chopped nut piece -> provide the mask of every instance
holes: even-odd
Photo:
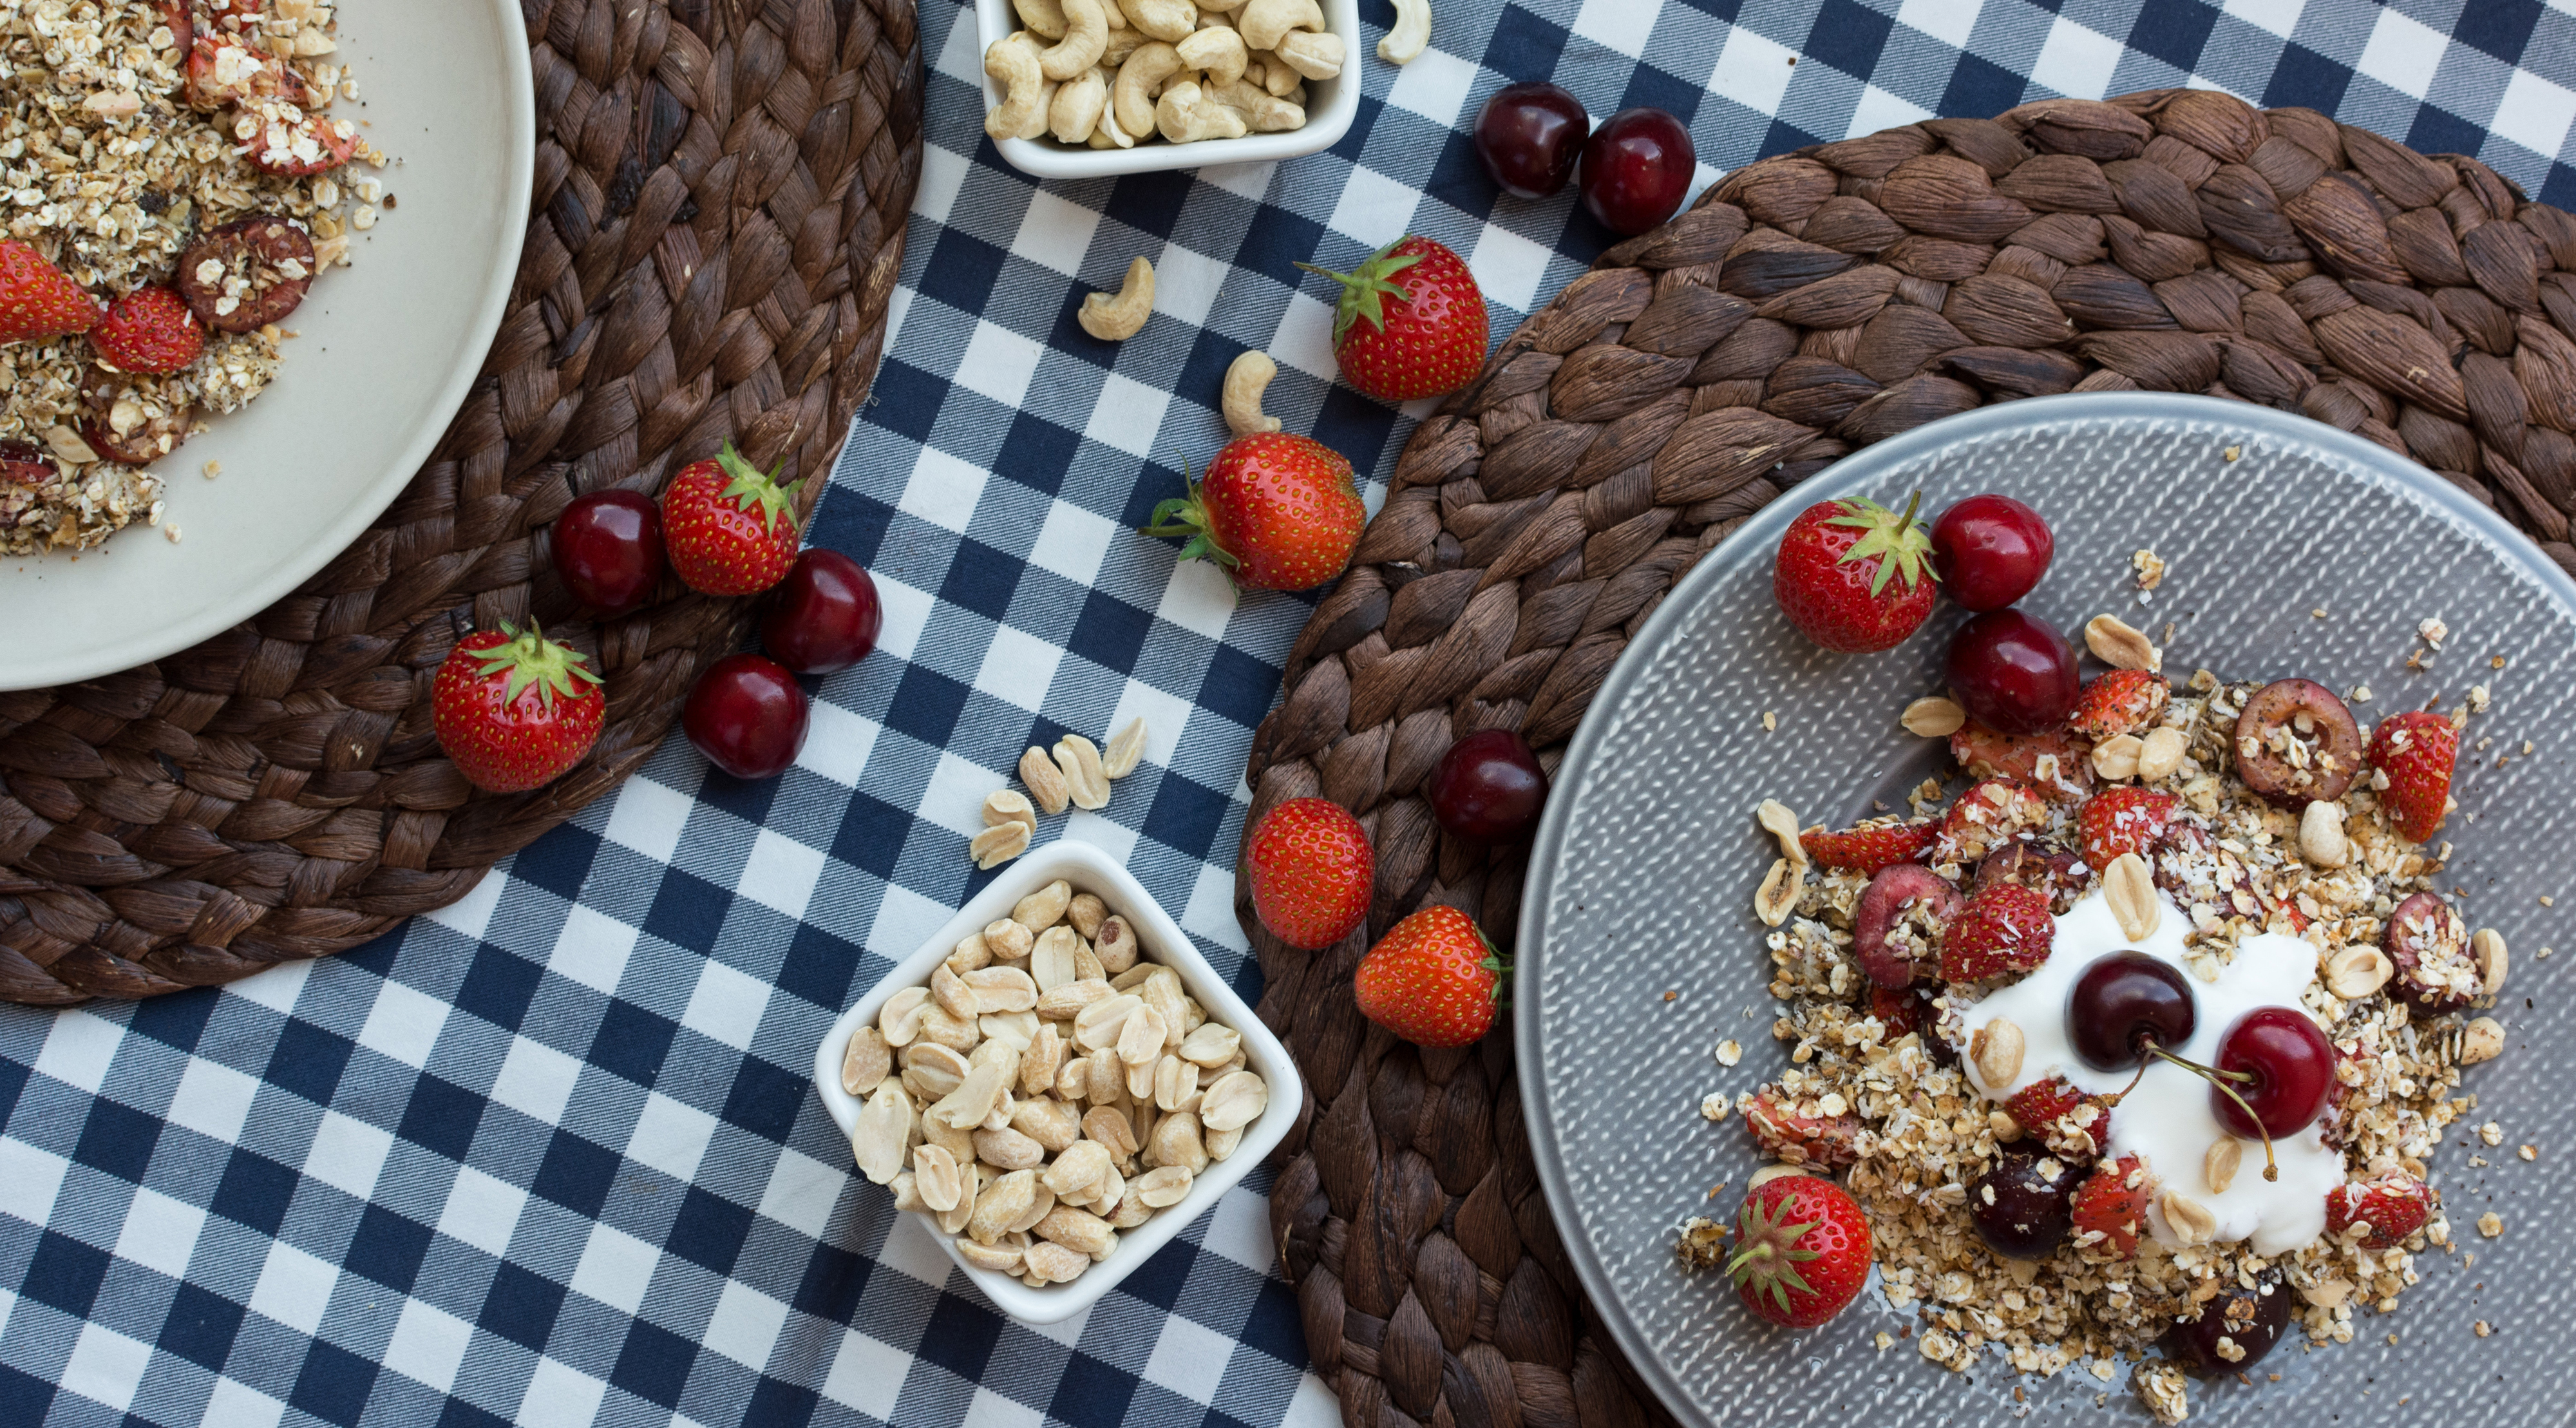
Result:
[[[1733,1067],[1741,1061],[1742,1048],[1739,1042],[1731,1038],[1719,1042],[1715,1050],[1715,1057],[1722,1065]]]
[[[2151,591],[2157,589],[2170,567],[2153,549],[2141,549],[2133,553],[2131,563],[2135,573],[2136,584],[2140,589]]]
[[[2481,1215],[2475,1223],[2482,1237],[2491,1238],[2500,1237],[2504,1231],[2504,1223],[2501,1217],[2492,1210]]]
[[[1777,927],[1785,920],[1797,904],[1805,883],[1806,865],[1781,858],[1775,860],[1757,892],[1754,905],[1757,915],[1766,926]]]
[[[1809,860],[1801,840],[1799,822],[1795,814],[1778,800],[1765,798],[1756,809],[1757,823],[1775,838],[1785,859],[1803,867]]]

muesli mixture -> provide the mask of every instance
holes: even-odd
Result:
[[[1920,700],[1904,717],[1915,733],[1947,737],[1968,785],[1946,804],[1938,778],[1914,790],[1910,806],[1843,832],[1807,829],[1775,802],[1761,817],[1783,852],[1758,896],[1792,1068],[1732,1105],[1759,1146],[1783,1165],[1840,1180],[1867,1216],[1888,1300],[1919,1311],[1911,1336],[1924,1358],[1966,1372],[1994,1345],[2017,1371],[2048,1376],[2075,1365],[2109,1383],[2121,1358],[2138,1361],[2137,1392],[2168,1423],[2186,1414],[2185,1376],[2251,1369],[2294,1318],[2314,1342],[2350,1342],[2356,1310],[2390,1310],[2417,1277],[2414,1255],[2453,1244],[2426,1166],[2446,1127],[2475,1108],[2461,1069],[2499,1054],[2503,1029],[2487,1016],[2508,968],[2502,938],[2469,929],[2436,886],[2451,846],[2438,838],[2458,731],[2472,708],[2395,715],[2370,732],[2336,693],[2306,680],[2231,685],[2204,671],[2171,689],[2143,636],[2097,620],[2090,644],[2130,667],[2090,682],[2063,728],[2012,738],[1975,724],[1948,700]],[[1700,1218],[1681,1231],[1684,1261],[1723,1267],[1736,1252],[1727,1226]],[[2248,1099],[2243,1118],[2163,1054],[2190,1044]],[[2313,1089],[2309,1122],[2284,1134],[2277,1107]],[[2123,1084],[2165,1077],[2127,1101]]]
[[[93,547],[138,517],[157,522],[163,481],[150,467],[214,415],[239,409],[276,376],[287,318],[321,269],[346,263],[351,233],[374,226],[381,183],[344,171],[348,163],[383,164],[355,117],[359,88],[339,60],[330,0],[0,0],[0,405],[0,555]]]

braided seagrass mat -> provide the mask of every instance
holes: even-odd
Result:
[[[427,464],[366,536],[296,593],[223,636],[154,664],[74,687],[0,694],[0,998],[39,1005],[150,995],[237,979],[281,961],[340,952],[467,893],[489,867],[607,792],[651,755],[702,665],[739,644],[752,607],[667,586],[655,604],[601,626],[580,623],[548,566],[544,528],[575,495],[613,485],[654,493],[669,474],[731,441],[764,469],[783,462],[808,514],[876,370],[920,161],[921,67],[914,0],[523,0],[539,120],[531,220],[515,291],[482,375]],[[533,617],[590,655],[606,678],[608,723],[586,762],[546,789],[506,797],[473,790],[440,753],[430,728],[430,680],[462,628]]]
[[[2576,572],[2576,218],[2535,203],[2474,158],[2422,155],[2308,109],[2257,110],[2218,92],[2168,89],[2099,102],[2049,99],[1988,119],[1938,119],[1764,160],[1738,170],[1665,228],[1615,247],[1504,343],[1481,375],[1414,433],[1347,577],[1320,605],[1288,658],[1283,702],[1255,734],[1248,827],[1284,799],[1321,794],[1352,810],[1370,832],[1379,861],[1369,924],[1340,945],[1309,955],[1267,935],[1238,887],[1237,911],[1268,979],[1260,1014],[1291,1046],[1311,1093],[1272,1193],[1272,1223],[1318,1373],[1336,1384],[1346,1424],[1595,1427],[1666,1420],[1600,1336],[1537,1188],[1504,1018],[1478,1047],[1442,1053],[1400,1043],[1360,1017],[1349,978],[1370,942],[1403,914],[1435,902],[1465,909],[1507,950],[1515,934],[1527,847],[1477,851],[1440,834],[1419,785],[1453,739],[1489,726],[1519,727],[1551,771],[1609,666],[1677,578],[1756,509],[1852,449],[1986,402],[2074,390],[2194,391],[2296,410],[2415,458],[2495,508]]]

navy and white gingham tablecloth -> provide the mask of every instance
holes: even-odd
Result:
[[[814,1044],[832,1018],[980,886],[962,847],[1024,746],[1147,718],[1151,753],[1106,810],[1045,823],[1121,856],[1251,1000],[1260,979],[1229,912],[1245,753],[1309,601],[1232,595],[1216,572],[1132,531],[1220,444],[1219,375],[1246,346],[1280,360],[1269,410],[1345,452],[1380,493],[1412,418],[1333,385],[1327,292],[1293,262],[1344,266],[1409,229],[1445,240],[1481,279],[1499,338],[1610,241],[1571,202],[1497,202],[1464,133],[1485,96],[1509,79],[1555,78],[1598,114],[1653,103],[1691,123],[1708,179],[1761,155],[1936,115],[1988,115],[2029,99],[2188,84],[2320,109],[2430,151],[2474,153],[2542,198],[2576,201],[2576,0],[1512,0],[1435,0],[1434,49],[1400,71],[1373,58],[1391,6],[1367,0],[1360,118],[1332,151],[1288,163],[1041,186],[1005,167],[982,137],[972,10],[924,0],[929,128],[890,352],[811,534],[872,566],[887,608],[883,646],[858,669],[818,682],[813,734],[797,769],[761,785],[715,775],[678,739],[619,793],[529,849],[460,904],[351,955],[143,1004],[0,1015],[0,1425],[708,1425],[1322,1425],[1337,1414],[1304,1360],[1293,1294],[1273,1273],[1261,1172],[1080,1320],[1042,1331],[1001,1320],[884,1193],[862,1183],[806,1082]],[[1142,252],[1159,268],[1155,317],[1124,346],[1093,342],[1072,313]]]

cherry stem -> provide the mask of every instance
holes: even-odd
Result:
[[[2140,1047],[2146,1055],[2161,1059],[2201,1076],[2237,1105],[2256,1128],[2265,1150],[2266,1162],[2264,1179],[2277,1183],[2279,1175],[2272,1142],[2267,1130],[2251,1107],[2228,1082],[2233,1081],[2251,1081],[2258,1079],[2250,1072],[2231,1072],[2201,1065],[2166,1052],[2150,1039],[2141,1038]]]

